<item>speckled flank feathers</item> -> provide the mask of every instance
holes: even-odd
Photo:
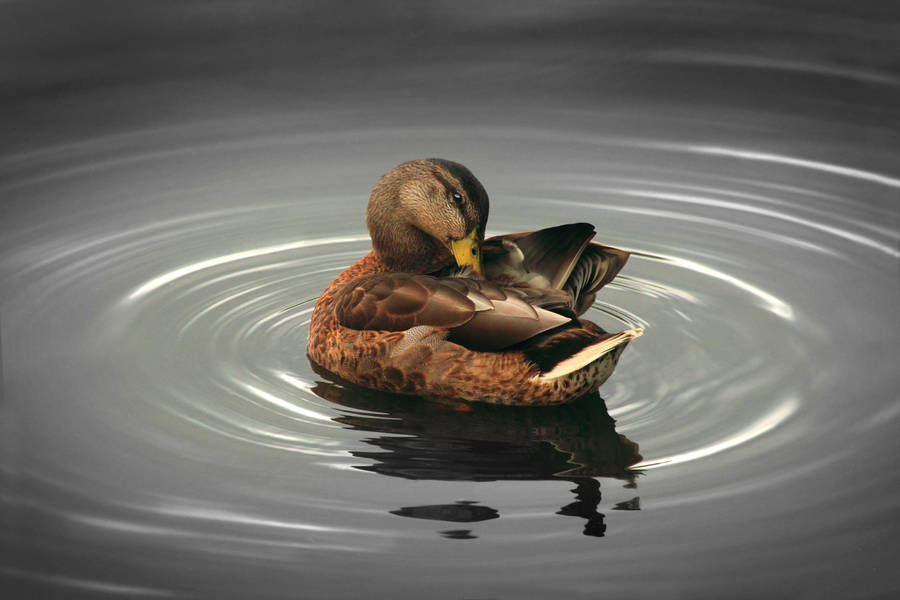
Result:
[[[565,403],[597,389],[612,373],[627,342],[623,343],[589,365],[563,377],[545,382],[535,377],[541,373],[535,364],[527,360],[523,351],[477,352],[446,340],[447,330],[434,329],[430,335],[422,337],[420,331],[414,332],[421,339],[407,344],[408,331],[353,330],[340,324],[335,315],[336,299],[346,286],[359,278],[388,270],[373,251],[332,282],[319,299],[312,316],[308,352],[313,361],[346,380],[380,390],[438,398],[458,399],[508,405],[547,405]]]

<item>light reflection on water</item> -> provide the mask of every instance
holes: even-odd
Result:
[[[48,126],[28,137],[17,130],[0,156],[0,375],[4,533],[3,578],[22,596],[298,597],[354,598],[364,588],[376,597],[550,597],[563,596],[660,597],[747,594],[871,596],[899,586],[890,561],[896,553],[898,379],[898,173],[896,150],[880,132],[896,115],[896,77],[879,66],[852,68],[802,54],[793,59],[676,48],[635,54],[604,73],[602,99],[591,83],[571,84],[553,60],[574,59],[576,73],[589,71],[578,54],[528,55],[545,78],[510,90],[556,85],[571,91],[570,104],[546,106],[492,93],[457,105],[442,97],[396,99],[374,107],[355,96],[332,105],[255,104],[249,113],[230,106],[145,121],[130,113],[117,124],[100,118],[89,91],[45,116],[52,123],[79,109],[97,117],[96,132],[73,121],[55,137]],[[468,164],[492,194],[491,234],[566,222],[592,221],[601,241],[632,250],[632,259],[587,315],[608,329],[644,327],[599,395],[563,408],[525,409],[434,404],[356,389],[314,371],[304,355],[310,311],[327,282],[369,249],[363,221],[365,197],[379,175],[399,161],[434,154]],[[818,77],[874,85],[881,91],[857,111],[835,111]],[[119,91],[145,109],[161,88],[124,83]],[[395,55],[384,73],[396,84],[411,66]],[[456,82],[485,75],[446,63],[442,72]],[[682,22],[727,25],[718,14],[700,12]],[[767,83],[766,70],[807,79]],[[678,25],[666,11],[634,17]],[[491,41],[469,39],[486,61]],[[515,25],[529,32],[533,17],[519,13]],[[692,70],[709,68],[709,79],[691,80]]]

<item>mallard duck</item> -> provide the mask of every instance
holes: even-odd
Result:
[[[590,321],[578,318],[593,302],[596,291],[613,279],[624,265],[630,253],[591,242],[595,232],[590,224],[577,223],[483,239],[490,206],[485,188],[464,165],[434,158],[404,162],[387,172],[372,189],[367,210],[367,225],[374,249],[338,276],[319,297],[311,319],[308,352],[311,361],[344,379],[366,387],[432,398],[512,405],[547,405],[564,403],[596,390],[610,376],[626,344],[643,333],[639,328],[609,334]]]

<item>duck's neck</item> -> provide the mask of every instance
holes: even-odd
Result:
[[[334,280],[333,284],[342,284],[350,280],[358,277],[365,276],[391,271],[391,269],[382,261],[379,258],[374,250],[372,250],[357,262],[351,266],[342,273]]]

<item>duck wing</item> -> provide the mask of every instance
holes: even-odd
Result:
[[[400,331],[422,326],[448,330],[449,340],[476,351],[496,351],[512,346],[569,322],[570,318],[540,307],[543,296],[532,291],[498,285],[494,282],[467,278],[447,278],[401,273],[384,273],[361,278],[348,284],[336,304],[336,316],[341,324],[350,329]]]
[[[489,238],[483,242],[483,258],[488,279],[507,280],[531,285],[535,287],[561,289],[568,278],[583,251],[595,234],[594,227],[587,223],[575,223],[548,228],[532,232],[513,233]]]
[[[563,290],[569,298],[568,308],[581,315],[592,303],[596,292],[616,276],[628,260],[629,252],[590,241],[595,235],[594,227],[586,223],[575,223],[543,229],[538,231],[509,234],[490,238],[483,243],[483,252],[485,271],[488,279],[508,284],[515,284]]]

